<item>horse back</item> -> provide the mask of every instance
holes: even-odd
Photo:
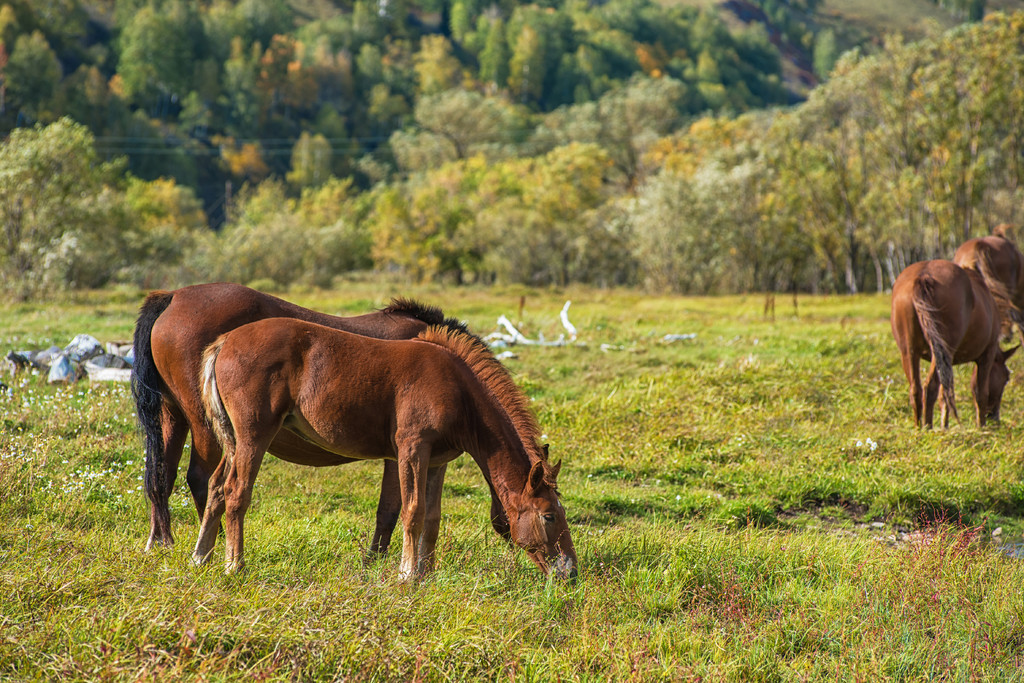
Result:
[[[194,405],[198,399],[199,386],[196,382],[203,350],[221,335],[250,322],[277,317],[294,318],[371,337],[400,339],[413,337],[427,327],[429,323],[415,316],[421,310],[432,311],[427,307],[382,311],[354,317],[339,317],[318,312],[238,284],[226,283],[208,283],[181,288],[170,293],[171,299],[152,328],[151,341],[155,363],[163,379],[178,402]]]
[[[999,234],[970,239],[959,247],[954,256],[954,262],[966,269],[975,270],[981,274],[992,296],[998,303],[1000,299],[1018,309],[1024,308],[1024,256],[1013,242]]]

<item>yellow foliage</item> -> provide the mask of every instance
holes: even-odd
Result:
[[[269,173],[270,169],[263,159],[261,146],[257,143],[244,143],[239,146],[230,140],[221,144],[221,155],[228,167],[229,172],[234,176],[254,182],[258,182],[266,177]]]

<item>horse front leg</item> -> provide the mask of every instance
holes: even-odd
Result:
[[[498,496],[493,486],[488,482],[489,489],[491,494],[491,504],[490,519],[492,526],[496,533],[507,542],[510,546],[514,547],[514,543],[511,536],[511,527],[505,509]]]
[[[424,529],[427,509],[427,483],[430,445],[416,438],[400,439],[396,437],[398,448],[398,469],[402,502],[403,544],[403,552],[399,570],[399,580],[417,580],[423,573],[419,552],[420,544]]]
[[[426,507],[423,532],[419,542],[418,553],[421,573],[425,574],[433,571],[435,563],[435,553],[441,516],[441,500],[444,480],[447,464],[428,470],[425,494],[426,498]]]
[[[989,379],[993,363],[986,356],[976,362],[971,381],[973,395],[976,412],[976,420],[979,428],[984,427],[986,423],[988,411],[988,405]]]

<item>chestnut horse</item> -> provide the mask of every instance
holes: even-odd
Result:
[[[1014,243],[1005,236],[1012,226],[1004,224],[994,228],[992,235],[968,240],[956,250],[953,262],[962,267],[973,269],[980,273],[1000,309],[1007,334],[1011,324],[1016,324],[1024,341],[1024,256]]]
[[[903,369],[910,386],[910,398],[916,426],[923,426],[932,427],[934,406],[941,385],[942,401],[942,427],[947,428],[950,411],[958,421],[953,383],[953,365],[974,362],[976,366],[971,380],[978,426],[983,427],[988,417],[998,422],[1002,393],[1010,376],[1005,363],[1017,347],[1005,352],[1000,349],[1001,320],[997,306],[980,274],[945,260],[933,260],[911,264],[898,277],[893,285],[891,312],[891,328],[901,355]],[[922,388],[919,365],[921,357],[931,360],[926,386]]]
[[[213,550],[221,517],[225,516],[226,568],[230,573],[243,567],[243,521],[262,459],[283,429],[316,446],[317,454],[278,456],[302,464],[334,465],[352,458],[397,460],[404,535],[399,577],[415,580],[432,569],[440,519],[440,485],[447,463],[465,451],[473,456],[510,523],[511,540],[523,549],[545,574],[575,578],[577,559],[556,487],[559,465],[551,466],[539,441],[540,430],[524,395],[481,340],[453,321],[427,329],[411,341],[379,341],[296,319],[274,318],[246,324],[220,337],[203,353],[203,401],[226,454],[210,479],[206,509],[193,557],[196,563],[206,562]]]
[[[209,477],[221,460],[221,447],[205,416],[201,400],[200,368],[202,351],[222,334],[249,322],[270,317],[292,317],[372,337],[400,339],[414,337],[430,325],[444,322],[440,309],[398,299],[382,311],[346,318],[325,315],[237,284],[212,283],[150,293],[141,307],[134,335],[135,355],[132,382],[137,411],[146,442],[146,491],[151,504],[151,529],[147,550],[155,544],[172,545],[169,502],[187,434],[191,431],[193,445],[186,479],[201,519],[205,509]],[[400,512],[400,499],[395,495],[399,475],[393,463],[386,462],[371,551],[385,553]],[[321,449],[284,429],[270,447],[271,452],[283,456],[322,455]],[[501,534],[504,522],[495,516],[496,528]]]

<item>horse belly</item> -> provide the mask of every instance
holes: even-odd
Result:
[[[280,459],[291,463],[316,467],[341,465],[366,459],[332,451],[308,440],[302,436],[288,429],[282,429],[275,437],[268,450],[271,454]]]
[[[314,425],[296,410],[285,420],[284,427],[275,438],[275,445],[279,440],[286,453],[281,458],[296,462],[302,457],[303,463],[316,466],[338,464],[347,462],[395,457],[392,436],[386,425],[379,425],[368,419],[319,420]]]

